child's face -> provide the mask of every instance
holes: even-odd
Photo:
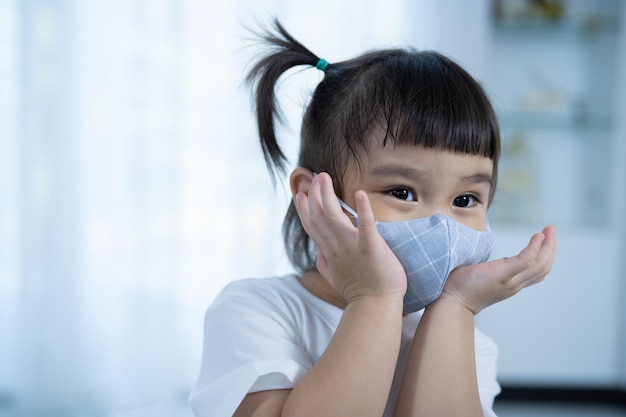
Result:
[[[362,170],[348,169],[344,178],[344,199],[349,206],[355,207],[354,194],[359,188],[368,194],[377,221],[402,221],[425,217],[438,213],[444,214],[471,228],[483,231],[486,227],[486,215],[491,186],[493,163],[489,158],[415,146],[389,146],[373,149],[361,162]]]

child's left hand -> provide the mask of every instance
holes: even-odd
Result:
[[[475,314],[479,312],[484,308],[497,302],[510,297],[526,287],[542,281],[545,276],[550,272],[556,252],[557,244],[555,229],[553,226],[548,226],[540,233],[533,235],[527,247],[514,257],[501,259],[474,265],[470,265],[457,268],[451,272],[440,297],[449,297],[458,302]]]

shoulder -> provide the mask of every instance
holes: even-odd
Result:
[[[297,380],[313,365],[300,325],[302,306],[306,302],[304,290],[295,274],[282,277],[243,279],[231,282],[218,295],[206,312],[204,326],[204,336],[201,371],[190,396],[190,405],[199,414],[205,412],[211,415],[232,415],[244,396],[250,392],[292,388]]]
[[[314,296],[303,287],[295,274],[285,275],[286,276],[263,278],[249,278],[237,280],[230,283],[221,291],[206,312],[206,322],[217,321],[221,328],[228,322],[238,322],[248,320],[253,320],[258,323],[265,322],[274,322],[288,328],[297,327],[310,316],[316,316],[315,312],[323,311],[326,307]]]
[[[256,350],[260,344],[268,346],[278,340],[289,341],[296,341],[300,339],[299,334],[300,301],[293,283],[298,283],[297,277],[291,275],[283,277],[243,279],[231,282],[221,291],[206,311],[204,322],[204,331],[206,340],[205,349],[211,350],[211,356],[220,357],[228,357],[234,352],[241,352],[245,350]]]
[[[226,305],[268,305],[276,307],[291,303],[301,303],[307,296],[307,292],[301,285],[296,275],[291,274],[286,276],[263,278],[250,278],[240,279],[227,284],[213,302],[212,307],[222,307]]]
[[[287,274],[289,275],[280,276],[257,278],[245,278],[236,280],[231,282],[225,286],[222,292],[227,294],[232,293],[237,293],[241,295],[249,294],[253,293],[258,295],[258,290],[267,290],[273,293],[289,292],[294,290],[298,281],[297,275],[293,274]]]

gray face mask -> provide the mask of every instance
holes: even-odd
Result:
[[[462,224],[443,214],[436,214],[429,217],[397,222],[376,222],[377,229],[401,263],[407,276],[408,286],[404,301],[404,313],[408,314],[422,309],[439,297],[449,273],[457,267],[484,262],[489,258],[493,244],[493,234],[488,224],[485,231],[476,230]],[[339,200],[342,207],[357,219],[357,213],[343,202]]]

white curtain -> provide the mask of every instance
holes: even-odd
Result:
[[[0,416],[188,416],[185,400],[199,366],[203,312],[221,288],[235,278],[283,273],[290,270],[282,249],[280,226],[289,196],[283,183],[273,189],[257,145],[248,93],[241,85],[248,61],[258,50],[246,47],[244,25],[255,27],[276,15],[302,41],[331,62],[375,46],[412,44],[404,2],[337,2],[329,0],[299,4],[285,1],[125,0],[96,1],[0,0]],[[285,110],[291,127],[280,134],[290,155],[295,154],[301,113],[310,87],[322,76],[313,69],[294,73],[282,83]]]

